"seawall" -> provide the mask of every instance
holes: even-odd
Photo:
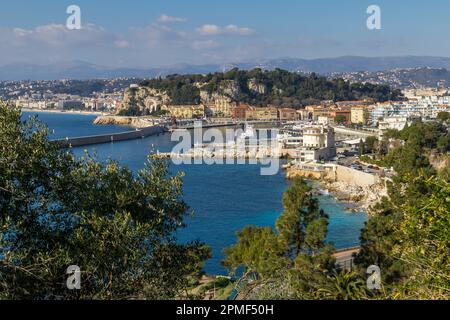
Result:
[[[121,133],[89,136],[69,138],[57,140],[53,140],[57,143],[60,143],[62,147],[75,147],[91,145],[107,143],[137,139],[139,139],[154,135],[163,134],[166,130],[166,128],[162,126],[154,126]]]

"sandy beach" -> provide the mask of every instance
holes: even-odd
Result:
[[[101,116],[112,115],[110,114],[105,112],[87,111],[69,110],[65,110],[45,109],[22,108],[22,111],[27,112],[34,112],[51,113],[70,114],[86,115],[90,115]]]

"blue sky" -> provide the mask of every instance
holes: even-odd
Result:
[[[446,0],[382,0],[317,0],[311,1],[289,0],[229,0],[225,1],[203,0],[133,0],[122,1],[92,0],[43,0],[39,1],[16,0],[2,3],[0,11],[0,65],[18,62],[25,62],[41,64],[78,60],[110,66],[148,67],[170,65],[178,63],[225,63],[284,57],[309,58],[332,57],[346,55],[379,56],[417,55],[450,56],[450,18],[450,1]],[[66,9],[71,3],[81,7],[82,30],[66,30],[65,23],[67,18]],[[375,4],[381,8],[381,30],[368,30],[366,26],[367,6]]]

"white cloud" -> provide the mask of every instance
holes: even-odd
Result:
[[[157,47],[177,46],[184,45],[188,45],[187,33],[169,28],[168,26],[156,24],[155,23],[144,27],[134,27],[129,29],[129,41],[136,46],[145,46],[154,48]]]
[[[29,30],[18,28],[9,29],[7,28],[0,29],[1,36],[13,40],[7,45],[18,46],[28,46],[39,45],[58,48],[63,47],[81,45],[91,43],[98,43],[102,44],[111,42],[117,38],[113,35],[108,33],[102,28],[92,24],[85,24],[81,30],[70,30],[61,24],[50,24],[37,27]]]
[[[2,57],[1,64],[7,64],[15,62],[26,62],[38,64],[44,64],[56,61],[87,60],[96,60],[101,63],[100,57],[120,48],[125,46],[125,42],[119,37],[106,31],[101,27],[91,24],[86,24],[79,30],[68,30],[65,25],[59,24],[50,24],[36,27],[32,29],[14,28],[0,28],[0,50]]]
[[[206,24],[197,29],[198,32],[203,35],[216,35],[221,34],[222,31],[220,27],[216,25],[212,24]]]
[[[158,22],[165,23],[172,23],[170,22],[182,23],[187,21],[187,19],[183,17],[179,17],[171,16],[164,14],[162,14],[157,20]]]
[[[252,29],[247,27],[240,27],[236,25],[232,24],[228,25],[224,27],[220,27],[214,24],[206,24],[197,29],[197,32],[201,34],[206,36],[217,35],[232,35],[247,36],[255,34],[255,30]]]
[[[248,39],[210,39],[205,35],[233,35],[244,36],[252,33],[252,29],[230,25],[222,27],[211,24],[202,26],[198,29],[186,28],[172,28],[169,24],[156,22],[146,26],[132,27],[121,33],[114,33],[94,24],[84,24],[80,30],[68,30],[64,24],[51,24],[38,26],[34,28],[16,28],[0,27],[0,50],[2,58],[0,65],[4,65],[16,62],[25,62],[33,64],[46,64],[63,61],[81,60],[103,65],[149,65],[154,66],[185,62],[190,63],[212,63],[232,59],[231,50],[235,48],[241,40],[248,43]]]
[[[227,26],[226,26],[224,30],[225,33],[230,34],[236,34],[244,36],[246,36],[254,34],[255,32],[253,29],[245,27],[239,27],[235,25],[231,24]]]

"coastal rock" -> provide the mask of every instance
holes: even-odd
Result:
[[[93,122],[93,124],[98,125],[120,125],[129,126],[135,128],[143,128],[148,127],[154,125],[154,124],[153,120],[149,118],[139,117],[134,117],[112,116],[98,116]]]
[[[372,209],[373,206],[380,202],[383,197],[388,196],[387,189],[384,183],[375,184],[371,186],[363,187],[352,185],[341,181],[337,182],[324,181],[324,184],[329,191],[332,192],[339,201],[345,201],[352,202],[356,204],[358,209],[364,210],[370,214],[374,213]]]

